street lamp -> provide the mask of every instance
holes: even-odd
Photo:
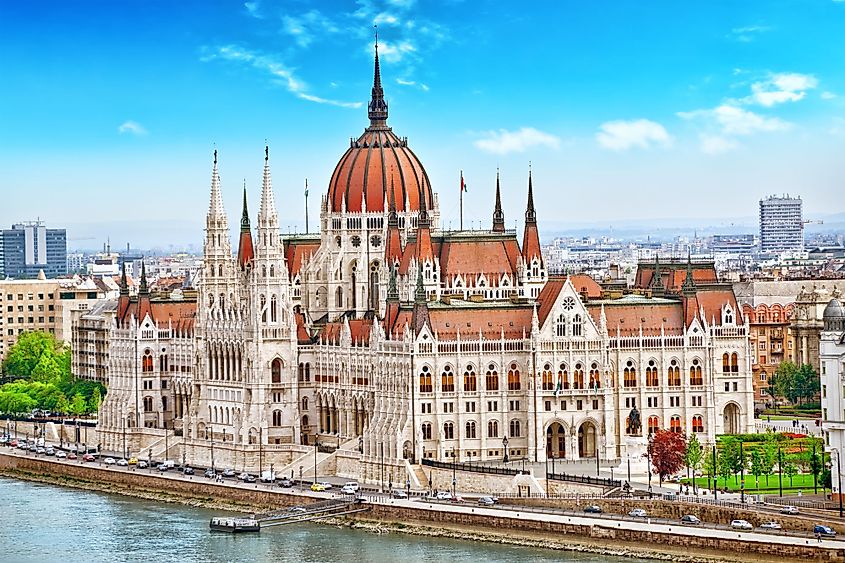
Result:
[[[648,486],[649,498],[651,498],[652,494],[652,483],[651,485],[652,478],[651,461],[651,457],[653,442],[653,434],[650,434],[648,438],[647,457]]]
[[[832,452],[836,453],[837,461],[837,491],[839,499],[839,517],[842,518],[843,516],[843,501],[841,483],[841,459],[839,450],[833,447]]]
[[[503,463],[508,463],[509,461],[508,450],[508,444],[509,442],[507,436],[505,435],[502,440],[502,442],[504,450]]]
[[[452,486],[452,492],[453,496],[456,496],[456,466],[455,449],[453,446],[452,449],[453,473]]]

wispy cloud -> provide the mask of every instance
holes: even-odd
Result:
[[[804,98],[807,91],[818,87],[818,79],[811,74],[789,73],[772,74],[765,80],[751,84],[752,95],[742,100],[746,103],[754,103],[767,107],[787,102],[797,102]]]
[[[135,121],[131,120],[127,120],[118,127],[118,132],[121,134],[130,134],[138,136],[142,136],[148,134],[147,130],[139,123]]]
[[[403,86],[416,87],[426,92],[430,90],[429,86],[423,83],[419,83],[415,81],[411,80],[405,80],[400,78],[396,78],[396,83]]]
[[[717,127],[721,134],[731,136],[739,136],[750,135],[755,133],[784,131],[790,128],[791,124],[778,118],[772,117],[766,117],[733,105],[724,104],[713,109],[697,110],[689,112],[680,112],[676,114],[683,119],[690,120],[701,119],[706,121],[710,125]]]
[[[556,149],[560,146],[560,140],[558,136],[543,132],[531,127],[524,127],[518,130],[510,131],[504,129],[486,132],[484,137],[475,141],[474,145],[481,150],[497,154],[505,154],[513,152],[524,152],[531,147],[544,147]]]
[[[270,76],[274,83],[283,87],[298,98],[313,102],[347,108],[358,108],[362,107],[362,102],[347,102],[324,98],[313,94],[308,91],[308,85],[294,74],[293,70],[274,57],[234,45],[226,45],[215,48],[202,57],[202,61],[221,60],[242,64],[258,70]]]
[[[668,146],[672,145],[672,138],[661,124],[645,119],[626,121],[622,120],[612,121],[601,124],[600,130],[596,135],[597,142],[604,148],[619,151],[624,151],[633,148],[639,148],[648,149],[655,145]]]
[[[253,0],[244,2],[244,7],[249,15],[258,19],[263,19],[263,15],[260,11],[260,4],[258,0]]]
[[[773,27],[762,25],[751,25],[747,26],[737,27],[731,30],[727,37],[733,40],[741,42],[752,42],[761,34],[766,32],[773,31]]]
[[[301,47],[306,48],[316,39],[326,34],[333,34],[338,33],[341,29],[336,23],[317,10],[311,10],[298,16],[294,16],[286,15],[282,17],[283,27],[283,31],[294,38],[295,42]]]
[[[699,137],[701,150],[703,153],[713,155],[725,153],[733,150],[739,147],[740,145],[735,139],[719,135],[701,134]]]
[[[834,93],[829,91],[825,91],[820,94],[821,99],[826,100],[832,100],[837,98],[838,96]]]
[[[380,59],[387,61],[389,63],[398,63],[408,56],[416,53],[417,49],[413,41],[409,39],[395,41],[380,41],[378,47]],[[371,54],[373,48],[371,44],[366,47],[367,54]]]

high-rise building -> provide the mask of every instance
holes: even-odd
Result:
[[[765,254],[789,251],[799,251],[804,249],[803,230],[802,201],[800,197],[792,198],[788,194],[783,196],[773,196],[760,200],[760,236],[761,252]]]
[[[9,277],[19,279],[33,279],[38,277],[40,270],[49,278],[53,278],[67,274],[67,254],[66,233],[65,229],[47,229],[42,221],[32,221],[12,225],[11,229],[0,231],[2,265],[0,271],[4,277]]]

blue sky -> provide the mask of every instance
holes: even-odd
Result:
[[[632,220],[671,220],[678,224],[729,222],[756,214],[756,200],[769,193],[800,193],[808,215],[845,211],[845,40],[845,1],[825,0],[702,2],[565,1],[521,3],[445,0],[170,2],[12,2],[0,2],[0,155],[0,225],[34,217],[122,241],[119,223],[186,226],[168,234],[176,243],[198,241],[207,203],[211,153],[218,146],[226,207],[233,219],[239,215],[239,190],[245,178],[252,202],[257,200],[265,138],[270,144],[274,182],[283,226],[302,229],[303,182],[310,179],[312,221],[334,166],[348,144],[367,125],[366,106],[372,79],[372,24],[378,22],[384,83],[394,131],[408,138],[440,194],[444,224],[457,224],[458,173],[463,170],[469,186],[465,202],[465,224],[490,221],[496,166],[501,168],[507,222],[522,218],[528,162],[532,162],[541,221],[553,226],[604,226]]]

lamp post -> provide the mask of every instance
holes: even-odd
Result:
[[[318,444],[315,440],[314,453],[314,458],[315,462],[314,471],[314,479],[313,483],[316,484],[317,482],[317,476],[318,454]]]
[[[214,438],[213,427],[208,427],[210,428],[211,442],[211,465],[212,473],[216,473],[215,469],[214,456]]]
[[[740,440],[740,481],[741,499],[741,503],[745,503],[744,480],[745,459],[744,455],[743,442],[744,441]]]
[[[779,496],[783,498],[782,475],[782,462],[783,464],[781,447],[782,446],[778,445],[778,467],[779,489]]]
[[[505,464],[509,462],[508,449],[508,440],[507,436],[504,436],[502,440],[503,447],[504,451],[503,462]]]
[[[453,446],[452,451],[453,471],[452,488],[452,492],[453,496],[456,496],[456,466],[455,449]]]
[[[652,478],[651,461],[651,457],[653,441],[653,434],[650,434],[648,438],[647,457],[648,486],[649,498],[651,498],[652,494],[652,483],[651,485]]]
[[[716,446],[715,443],[712,447],[712,456],[713,464],[712,462],[713,470],[713,492],[714,500],[717,500],[717,476],[718,474],[717,465]]]
[[[843,516],[843,501],[841,485],[841,460],[840,453],[838,449],[834,448],[832,451],[836,453],[837,459],[837,488],[839,504],[839,517],[842,518]]]

